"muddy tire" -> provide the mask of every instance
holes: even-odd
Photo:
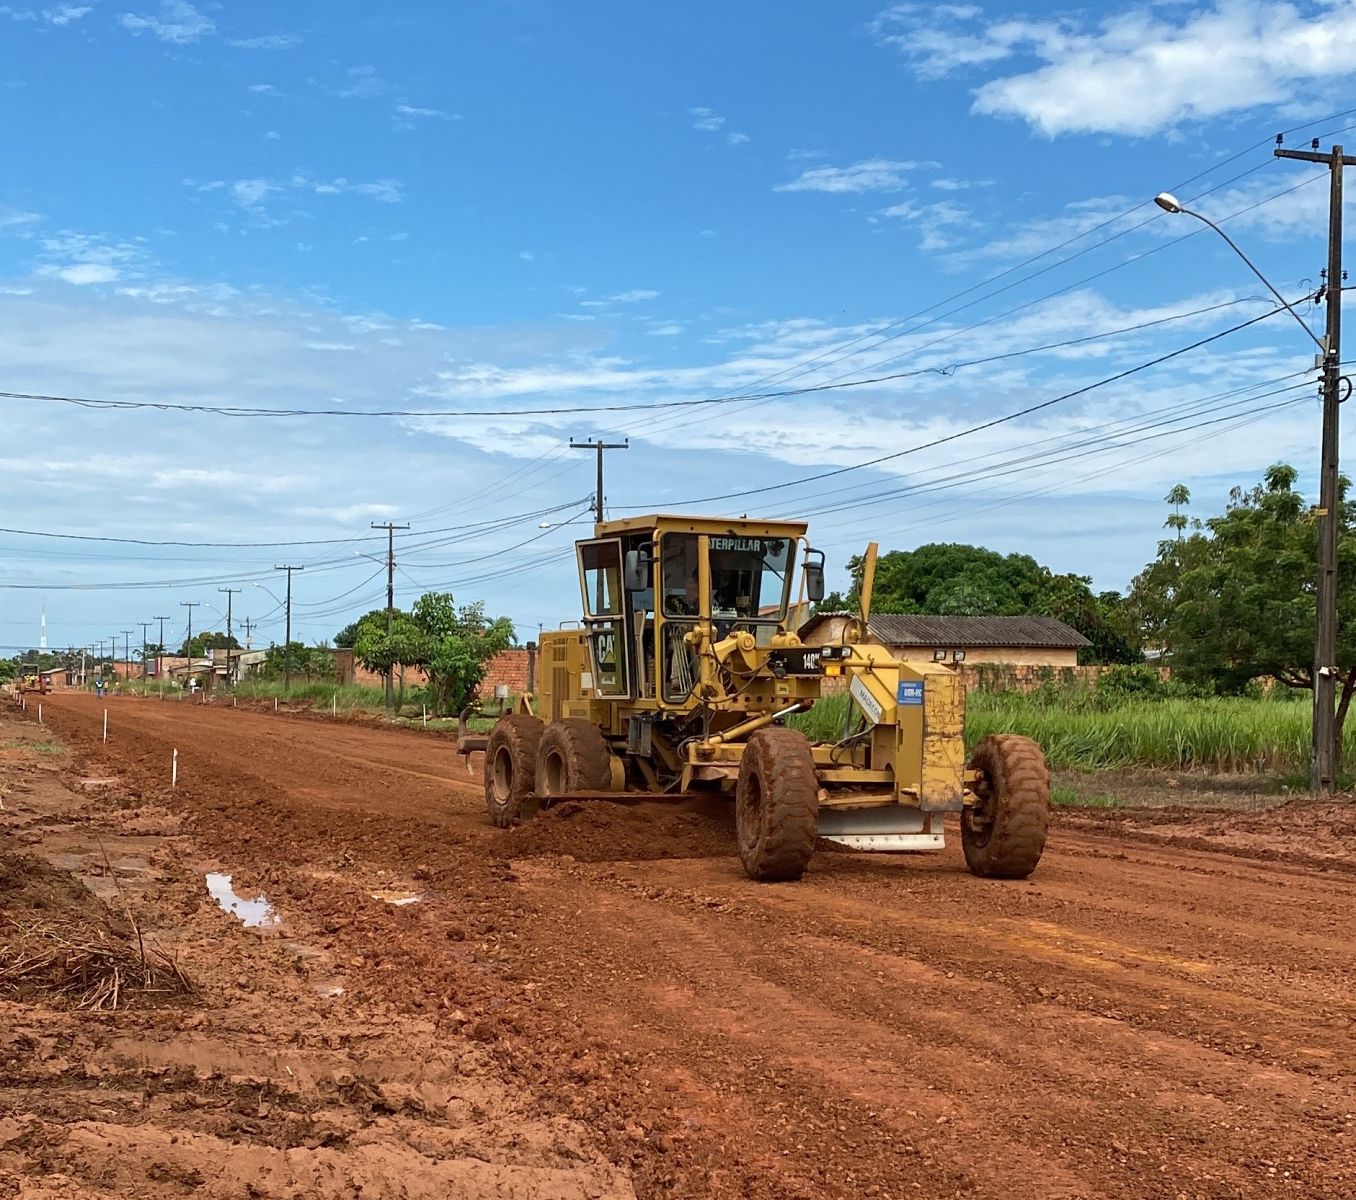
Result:
[[[1046,843],[1049,814],[1049,774],[1043,751],[1034,740],[1014,733],[987,736],[976,746],[969,765],[980,773],[974,790],[979,802],[961,814],[962,843],[967,866],[976,876],[1004,879],[1026,879],[1037,866]]]
[[[736,831],[741,860],[749,877],[762,882],[797,880],[803,875],[813,852],[818,822],[818,783],[809,742],[799,731],[782,727],[766,727],[751,734],[743,754],[736,789]]]
[[[544,724],[539,718],[525,715],[513,715],[501,718],[494,727],[489,737],[484,760],[484,775],[486,807],[493,824],[502,828],[535,815],[537,804],[534,792],[536,761]]]
[[[600,729],[587,719],[570,718],[551,722],[542,735],[535,763],[535,789],[540,804],[547,805],[554,799],[576,792],[606,791],[612,789],[611,752]]]

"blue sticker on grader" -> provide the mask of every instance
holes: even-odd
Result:
[[[897,703],[901,705],[920,706],[924,704],[924,681],[901,681],[898,686]]]

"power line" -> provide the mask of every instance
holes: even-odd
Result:
[[[798,486],[874,466],[947,443],[1004,424],[1090,392],[1200,348],[1258,323],[1287,310],[1277,308],[1137,365],[1060,395],[954,433],[889,454],[787,482],[747,490],[688,500],[662,502],[669,505],[693,505],[746,497]],[[646,505],[618,506],[630,511],[644,511],[663,506],[652,502]]]

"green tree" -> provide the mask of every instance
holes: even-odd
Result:
[[[299,676],[309,681],[332,679],[336,677],[336,667],[334,655],[329,648],[322,645],[312,647],[296,640],[284,645],[272,644],[266,651],[261,673],[265,678],[274,679]]]
[[[427,674],[429,696],[434,712],[458,713],[469,703],[483,678],[488,660],[514,643],[513,624],[506,618],[488,619],[480,602],[457,608],[451,593],[430,592],[419,598],[410,612],[395,609],[388,634],[386,609],[374,610],[355,622],[353,646],[356,659],[367,669],[380,672],[416,666]]]
[[[1141,656],[1133,639],[1126,634],[1133,627],[1119,610],[1120,598],[1113,593],[1093,594],[1090,577],[1055,573],[1027,554],[1002,554],[985,548],[962,544],[933,543],[908,551],[891,551],[878,558],[873,610],[878,613],[917,613],[947,615],[1047,615],[1059,618],[1087,637],[1092,644],[1082,657],[1090,663],[1138,662]],[[846,606],[854,610],[858,605],[863,563],[858,556],[848,562],[854,583]]]
[[[1248,490],[1234,488],[1225,514],[1206,520],[1203,528],[1182,540],[1192,546],[1190,556],[1175,563],[1174,605],[1165,625],[1176,671],[1188,682],[1209,682],[1222,691],[1238,691],[1254,679],[1269,677],[1292,689],[1312,690],[1316,611],[1317,522],[1314,512],[1295,489],[1297,471],[1284,463],[1267,469],[1262,483]],[[1339,696],[1336,718],[1336,751],[1340,757],[1343,725],[1356,687],[1356,519],[1344,479],[1341,485],[1338,561],[1338,628],[1337,661]],[[1160,546],[1159,560],[1171,559],[1169,545]]]
[[[206,657],[213,649],[227,649],[236,650],[241,648],[238,639],[220,632],[206,631],[194,635],[191,640],[185,639],[178,652],[179,657]]]
[[[481,602],[456,607],[451,593],[432,592],[424,594],[414,606],[410,617],[426,639],[426,659],[423,665],[429,676],[429,687],[435,711],[459,712],[470,702],[483,678],[488,662],[494,655],[514,644],[514,625],[506,618],[487,619]]]
[[[1177,484],[1163,498],[1173,509],[1164,522],[1164,527],[1172,531],[1173,536],[1159,541],[1156,560],[1149,564],[1133,579],[1124,604],[1124,611],[1129,625],[1137,631],[1139,644],[1160,651],[1167,657],[1173,651],[1170,624],[1176,605],[1176,596],[1183,573],[1198,562],[1207,545],[1201,522],[1182,511],[1190,504],[1190,493],[1184,485]]]
[[[359,630],[363,623],[378,617],[384,625],[387,610],[382,608],[370,611],[362,617],[348,624],[334,636],[334,646],[344,648],[354,648],[357,641]]]

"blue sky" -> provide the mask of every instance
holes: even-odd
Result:
[[[236,606],[281,640],[274,563],[298,562],[296,631],[314,641],[383,599],[369,521],[409,521],[396,588],[403,603],[435,586],[514,617],[523,638],[576,614],[576,587],[566,551],[588,502],[593,462],[564,444],[573,436],[632,437],[609,461],[608,506],[805,515],[838,583],[848,556],[873,536],[887,549],[949,539],[1020,551],[1119,589],[1154,552],[1168,486],[1185,480],[1206,513],[1280,457],[1313,478],[1318,416],[1304,335],[1283,316],[1022,418],[971,434],[966,429],[1092,384],[1267,311],[1260,286],[1217,237],[1144,203],[1169,186],[1228,228],[1288,296],[1313,290],[1323,261],[1327,191],[1313,170],[1271,159],[1269,137],[1356,139],[1349,47],[1356,42],[1356,2],[1056,5],[385,3],[214,4],[171,0],[0,5],[5,172],[0,177],[0,390],[101,400],[406,413],[611,408],[509,416],[255,418],[9,399],[0,493],[9,529],[180,542],[313,542],[292,547],[151,546],[0,534],[0,644],[30,644],[44,603],[52,643],[80,645],[237,585]],[[854,386],[731,404],[649,407],[832,383]]]

